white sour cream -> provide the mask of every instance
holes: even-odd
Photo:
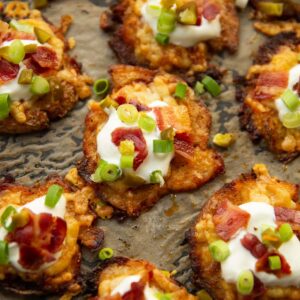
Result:
[[[235,3],[236,6],[242,9],[243,9],[247,6],[248,2],[248,0],[236,0]]]
[[[170,33],[170,43],[176,45],[184,47],[191,47],[202,41],[205,41],[210,39],[215,38],[220,36],[221,32],[220,16],[218,15],[214,20],[210,21],[206,20],[202,15],[201,26],[191,25],[182,25],[177,23],[174,31]],[[155,36],[157,33],[157,23],[158,17],[150,15],[147,11],[147,6],[152,5],[161,6],[160,0],[148,0],[143,6],[141,12],[144,22],[148,24],[151,28]]]
[[[132,276],[128,276],[121,280],[119,284],[115,287],[111,293],[111,296],[118,294],[121,296],[122,296],[126,293],[131,290],[131,284],[137,282],[138,282],[141,280],[141,276],[139,275],[130,275]],[[144,296],[145,300],[158,300],[155,294],[159,291],[157,289],[149,286],[149,284],[148,283],[145,287],[144,292]]]
[[[299,64],[295,66],[289,71],[289,79],[287,89],[289,89],[293,90],[294,85],[298,83],[299,82],[300,72],[300,64]],[[279,117],[280,120],[282,121],[284,115],[290,111],[281,98],[279,98],[275,100],[275,104],[278,111]],[[300,112],[300,105],[297,110],[298,111]]]
[[[66,208],[66,198],[62,195],[55,207],[51,208],[45,205],[45,196],[40,197],[28,203],[23,206],[15,207],[18,212],[22,210],[22,208],[27,208],[36,214],[44,213],[48,213],[60,218],[64,219]],[[22,272],[32,272],[34,271],[25,269],[19,264],[20,253],[19,252],[19,247],[17,243],[13,242],[14,243],[9,243],[9,262],[18,270]],[[2,227],[0,227],[0,240],[4,240],[8,232]],[[38,270],[34,272],[37,272],[46,268],[56,262],[54,261],[49,263],[45,264]],[[61,256],[61,252],[57,252],[54,256],[56,260]]]
[[[241,271],[250,270],[267,286],[300,286],[300,262],[298,258],[300,251],[300,243],[295,234],[288,242],[282,244],[278,249],[279,253],[283,255],[291,268],[292,273],[281,278],[277,278],[275,275],[264,272],[257,272],[255,267],[257,260],[250,252],[250,251],[243,247],[240,241],[245,235],[247,232],[256,235],[261,242],[261,231],[266,226],[277,227],[275,214],[273,206],[266,203],[258,202],[250,202],[239,206],[239,207],[250,214],[250,219],[246,230],[240,230],[228,243],[230,254],[228,258],[223,262],[221,264],[222,277],[228,282],[236,282]]]
[[[109,118],[107,122],[100,131],[97,136],[97,151],[102,159],[110,163],[120,166],[120,161],[121,155],[118,148],[112,141],[111,135],[114,130],[121,127],[130,128],[138,128],[137,122],[131,125],[128,125],[122,122],[119,118],[117,112],[113,107],[106,111],[109,113]],[[131,172],[138,176],[142,178],[149,183],[150,181],[150,176],[152,172],[157,170],[161,170],[163,176],[166,176],[169,168],[170,163],[175,153],[159,154],[155,154],[153,151],[153,140],[160,139],[160,130],[156,125],[156,129],[150,133],[143,131],[144,138],[146,141],[148,151],[148,155],[140,166],[134,171],[125,170],[127,172]],[[148,107],[157,107],[166,105],[163,101],[155,101]],[[154,112],[150,111],[145,113],[156,120]]]
[[[20,68],[19,72],[16,78],[7,82],[6,82],[2,85],[0,85],[0,94],[5,93],[9,94],[12,101],[27,100],[31,98],[32,94],[30,90],[30,86],[29,84],[23,85],[18,83],[18,79],[22,71],[22,70],[26,69],[26,67],[22,62],[19,64]],[[38,46],[42,45],[36,40],[21,40],[24,46],[29,45],[33,45],[33,44]],[[0,48],[2,48],[10,45],[14,40],[10,40],[12,41],[6,41],[0,45]]]

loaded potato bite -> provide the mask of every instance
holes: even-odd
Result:
[[[0,286],[4,289],[20,294],[44,294],[59,293],[76,294],[80,291],[79,276],[81,257],[78,241],[90,248],[97,248],[103,240],[103,231],[99,228],[92,229],[91,225],[94,219],[94,215],[89,209],[89,202],[94,192],[88,187],[79,190],[75,190],[59,177],[49,178],[46,182],[29,187],[7,182],[0,183],[0,218],[1,222],[0,231]],[[89,238],[94,243],[89,243]]]
[[[241,123],[242,127],[248,131],[253,140],[265,139],[269,149],[276,154],[280,160],[287,162],[299,155],[300,145],[300,91],[299,87],[300,69],[300,43],[293,33],[287,33],[275,37],[259,49],[254,65],[250,68],[246,77],[246,86],[242,99]]]
[[[0,133],[22,133],[42,130],[49,127],[51,121],[65,116],[75,105],[79,99],[84,99],[90,95],[90,90],[87,84],[91,81],[89,77],[81,74],[81,67],[75,60],[67,55],[68,45],[64,39],[64,34],[71,21],[70,17],[63,18],[61,27],[57,28],[44,20],[39,12],[35,11],[29,18],[17,20],[12,18],[9,23],[0,21]]]
[[[300,299],[299,279],[300,265],[298,258],[298,254],[300,250],[299,231],[299,221],[300,207],[298,203],[298,186],[270,176],[265,166],[258,164],[254,166],[252,174],[243,175],[238,179],[226,185],[212,196],[201,211],[190,233],[191,257],[194,269],[196,282],[206,288],[216,300],[221,299],[227,300],[242,299]]]
[[[122,63],[146,65],[152,68],[161,68],[168,71],[181,69],[190,73],[206,71],[209,52],[219,52],[225,49],[234,52],[238,45],[238,39],[239,21],[235,11],[234,0],[203,0],[198,1],[182,0],[122,0],[117,5],[112,7],[112,13],[105,12],[100,19],[100,25],[102,29],[110,31],[113,27],[114,32],[109,44]],[[111,25],[116,20],[121,22],[116,26]]]
[[[212,149],[208,148],[208,143],[211,120],[210,114],[202,102],[196,100],[193,90],[177,77],[166,73],[131,66],[117,65],[112,67],[110,71],[114,90],[100,103],[92,102],[90,106],[90,110],[86,118],[83,144],[84,158],[79,164],[79,174],[94,186],[100,198],[130,216],[137,216],[144,210],[151,207],[164,195],[172,192],[187,191],[198,188],[223,171],[224,167],[222,158]]]
[[[167,271],[161,271],[149,262],[142,260],[135,260],[127,258],[116,258],[109,262],[102,268],[97,276],[98,296],[91,299],[94,300],[120,300],[133,299],[137,300],[141,299],[146,300],[162,299],[167,300],[196,300],[197,298],[187,292],[185,288],[181,287],[171,278]]]

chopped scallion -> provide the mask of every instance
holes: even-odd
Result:
[[[202,79],[202,83],[207,91],[213,96],[215,97],[219,95],[221,92],[221,88],[219,84],[211,77],[210,76],[206,76]]]
[[[269,266],[271,270],[280,270],[281,268],[281,260],[279,256],[275,255],[273,256],[269,256],[268,259]]]
[[[136,122],[139,114],[137,109],[134,105],[128,104],[123,104],[119,106],[117,110],[118,115],[121,121],[127,124],[132,124]]]
[[[238,293],[242,295],[250,295],[253,290],[254,286],[254,277],[253,273],[249,270],[245,271],[243,271],[238,277],[236,285]]]
[[[18,79],[18,83],[21,84],[30,84],[32,82],[33,74],[33,70],[31,69],[23,69],[20,74],[19,78]]]
[[[99,251],[99,255],[98,256],[100,260],[104,260],[109,259],[114,256],[113,255],[114,252],[112,248],[103,248]]]
[[[160,15],[161,11],[161,10],[160,6],[151,4],[149,4],[146,6],[146,10],[148,14],[154,17],[158,17]]]
[[[116,165],[107,163],[106,161],[102,160],[101,160],[95,172],[92,176],[92,180],[95,182],[109,182],[117,180],[121,175],[122,173],[120,168]]]
[[[204,87],[204,86],[201,82],[197,81],[194,88],[196,95],[200,95],[204,93],[205,92]]]
[[[172,300],[172,298],[171,294],[167,293],[165,293],[157,292],[155,295],[158,300]]]
[[[142,129],[147,132],[151,132],[155,129],[156,125],[156,124],[155,120],[151,117],[144,113],[140,113],[140,116],[138,122],[138,126]]]
[[[11,206],[6,207],[6,208],[2,214],[1,217],[1,225],[9,232],[13,230],[14,228],[14,224],[13,224],[11,219],[10,222],[8,222],[15,213],[16,215],[17,211],[14,207],[10,205]]]
[[[0,265],[7,265],[9,261],[9,252],[8,243],[6,241],[0,240]]]
[[[174,140],[175,135],[176,133],[173,127],[170,127],[166,129],[161,132],[160,135],[162,140]]]
[[[168,34],[172,32],[175,28],[176,22],[176,15],[174,11],[167,9],[162,9],[160,14],[158,18],[157,24],[157,28],[158,32],[164,34]]]
[[[160,186],[163,186],[165,182],[163,177],[162,172],[161,170],[155,170],[157,171],[153,171],[150,176],[150,182],[154,184],[160,184]]]
[[[285,223],[281,225],[280,226],[278,230],[280,236],[280,240],[283,242],[286,242],[290,240],[293,236],[293,230],[290,224],[289,223]]]
[[[50,90],[50,85],[48,81],[48,80],[41,76],[34,76],[32,80],[31,87],[30,89],[33,94],[38,95],[42,95],[48,93]]]
[[[300,103],[299,98],[291,89],[287,89],[283,94],[281,97],[283,101],[289,110],[293,111],[297,109]]]
[[[230,255],[230,251],[228,246],[227,243],[222,240],[218,240],[209,244],[209,250],[212,256],[215,261],[220,262],[224,261]]]
[[[186,95],[187,87],[187,85],[183,83],[179,82],[176,86],[174,97],[175,97],[179,99],[184,99]]]
[[[47,42],[51,39],[52,35],[46,31],[40,28],[36,27],[34,27],[34,32],[36,36],[38,41],[42,44],[46,43]]]
[[[33,26],[32,26],[28,24],[24,24],[17,21],[13,19],[12,19],[9,24],[10,27],[18,31],[30,33],[33,33],[34,31],[34,30]]]
[[[9,94],[0,94],[0,120],[4,120],[5,119],[9,116],[10,108],[10,99]]]
[[[300,126],[300,112],[296,112],[298,111],[294,112],[289,112],[284,115],[282,119],[282,122],[285,127],[288,128],[293,129],[291,128],[296,128]]]
[[[54,184],[48,188],[48,190],[45,199],[45,205],[51,208],[54,208],[60,199],[62,195],[64,190],[63,189],[60,185]]]
[[[109,83],[108,79],[99,79],[95,81],[93,86],[93,90],[96,95],[101,95],[101,96],[105,95],[108,91],[109,87]]]
[[[174,145],[172,140],[153,140],[153,152],[156,153],[169,153],[173,152],[174,148]]]
[[[131,168],[133,167],[134,157],[133,155],[122,155],[120,160],[120,164],[121,168]]]
[[[155,35],[155,39],[159,44],[163,45],[167,45],[169,42],[169,35],[160,33],[158,33]]]
[[[19,40],[14,40],[10,45],[8,51],[8,53],[9,61],[15,64],[18,64],[24,59],[25,55],[25,49],[23,43]]]

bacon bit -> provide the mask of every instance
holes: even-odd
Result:
[[[289,265],[285,258],[275,250],[271,250],[273,251],[267,253],[259,259],[256,263],[256,271],[260,272],[261,271],[273,274],[279,278],[283,277],[287,275],[291,274],[291,270]],[[271,256],[275,256],[273,255],[279,256],[281,261],[281,269],[279,270],[272,270],[269,268],[268,257]]]
[[[8,32],[1,37],[1,43],[2,43],[6,41],[10,41],[15,39],[26,40],[36,40],[35,36],[32,34],[20,31],[10,31],[12,32]]]
[[[283,89],[287,87],[288,83],[288,73],[286,72],[266,72],[268,73],[263,73],[259,75],[256,85],[254,93],[254,98],[258,100],[266,100],[271,99],[281,93]]]
[[[125,97],[120,95],[121,96],[119,96],[115,99],[114,100],[120,105],[127,103],[126,102],[126,98]]]
[[[113,131],[111,135],[112,135],[112,141],[116,146],[120,146],[121,141],[128,140],[133,141],[137,154],[134,159],[133,168],[135,170],[137,169],[147,156],[148,154],[147,145],[145,140],[141,129],[139,128],[125,128],[121,127],[123,128],[118,128]]]
[[[122,296],[122,300],[144,300],[144,292],[145,284],[140,281],[141,282],[135,282],[131,283],[131,290],[127,292]]]
[[[216,227],[216,232],[223,240],[228,241],[241,227],[246,227],[250,217],[249,213],[241,209],[237,206],[232,204],[230,201],[224,200],[218,206],[215,214],[213,217],[213,221]]]
[[[67,228],[66,223],[64,220],[58,217],[54,217],[50,214],[47,213],[35,214],[28,210],[29,212],[29,221],[24,227],[18,228],[8,234],[6,238],[7,242],[16,242],[20,248],[20,256],[19,263],[25,268],[31,270],[38,270],[44,263],[48,263],[56,259],[53,254],[58,252],[61,248],[66,235]]]
[[[5,60],[0,58],[0,82],[6,82],[13,79],[17,77],[18,73],[20,68],[18,64],[14,64],[9,62]]]
[[[135,106],[136,107],[138,111],[150,111],[151,109],[145,105],[134,100],[130,100],[129,103],[130,104]]]
[[[185,139],[181,139],[181,135],[180,137],[177,133],[174,139],[174,146],[176,154],[178,154],[183,157],[190,161],[193,160],[194,152],[194,148],[192,143],[184,140]]]
[[[300,211],[297,211],[295,210],[282,207],[276,207],[274,208],[276,219],[276,220],[279,225],[283,223],[289,223],[293,229],[293,230],[300,231]]]
[[[254,234],[248,233],[241,239],[241,244],[248,250],[249,250],[254,257],[259,258],[263,256],[267,252],[267,248],[266,247]]]
[[[211,21],[215,19],[216,17],[220,12],[220,8],[216,3],[208,1],[205,1],[203,8],[203,17],[209,21]]]
[[[153,110],[156,116],[158,128],[162,131],[168,128],[173,127],[178,133],[185,132],[190,132],[191,130],[191,125],[190,118],[188,112],[187,107],[183,105],[180,105],[176,106],[171,106],[157,107],[153,108]]]

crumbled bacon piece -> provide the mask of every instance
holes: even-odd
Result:
[[[119,105],[125,104],[126,102],[126,98],[123,96],[119,95],[115,100]]]
[[[217,5],[218,4],[209,0],[207,0],[204,2],[203,11],[203,17],[209,21],[211,21],[215,19],[220,12],[220,7]]]
[[[246,227],[248,223],[250,217],[249,213],[241,209],[237,206],[232,204],[230,201],[225,200],[220,202],[218,206],[215,214],[213,218],[213,221],[215,225],[217,234],[224,240],[227,241],[241,228]]]
[[[176,154],[177,154],[189,160],[193,160],[194,152],[194,148],[192,143],[191,143],[189,135],[180,134],[176,134],[174,140],[174,146]]]
[[[115,145],[119,146],[121,142],[121,141],[128,140],[132,141],[134,144],[137,154],[134,159],[133,168],[135,170],[140,166],[146,157],[147,157],[148,153],[147,145],[145,140],[141,129],[139,128],[125,128],[121,127],[114,130],[111,135],[112,137],[112,141]]]
[[[54,254],[58,252],[61,248],[66,235],[67,228],[66,223],[64,220],[58,217],[54,217],[50,214],[47,213],[35,214],[28,210],[29,212],[29,218],[28,222],[25,226],[17,228],[12,232],[8,233],[6,240],[9,242],[16,242],[20,249],[20,254],[19,263],[25,268],[31,270],[38,270],[44,263],[48,263],[56,259],[55,258]]]
[[[122,300],[145,300],[144,295],[144,291],[145,285],[143,282],[139,281],[140,282],[133,282],[131,285],[131,290],[127,292],[122,296]]]
[[[254,234],[248,233],[241,239],[241,244],[248,250],[249,250],[254,257],[259,258],[263,256],[267,251],[267,248]]]
[[[129,103],[130,104],[135,106],[138,111],[150,111],[151,109],[145,105],[139,102],[134,100],[130,100]]]
[[[300,231],[300,211],[297,211],[295,210],[282,207],[276,207],[274,208],[276,219],[277,224],[288,223],[292,226],[293,230]]]
[[[274,250],[271,251],[266,253],[261,258],[260,257],[256,263],[256,270],[257,272],[262,271],[267,273],[271,273],[280,278],[287,275],[291,274],[291,269],[288,263],[284,257],[284,256]],[[269,256],[275,256],[279,256],[281,261],[281,269],[279,270],[272,270],[269,268],[269,264],[268,260]]]
[[[243,300],[252,300],[256,299],[261,296],[265,293],[266,289],[264,285],[260,280],[259,278],[254,275],[254,286],[251,295],[245,296],[244,295]]]
[[[7,61],[1,58],[0,59],[0,82],[6,82],[11,80],[17,77],[18,73],[20,68],[18,64],[14,64]]]

